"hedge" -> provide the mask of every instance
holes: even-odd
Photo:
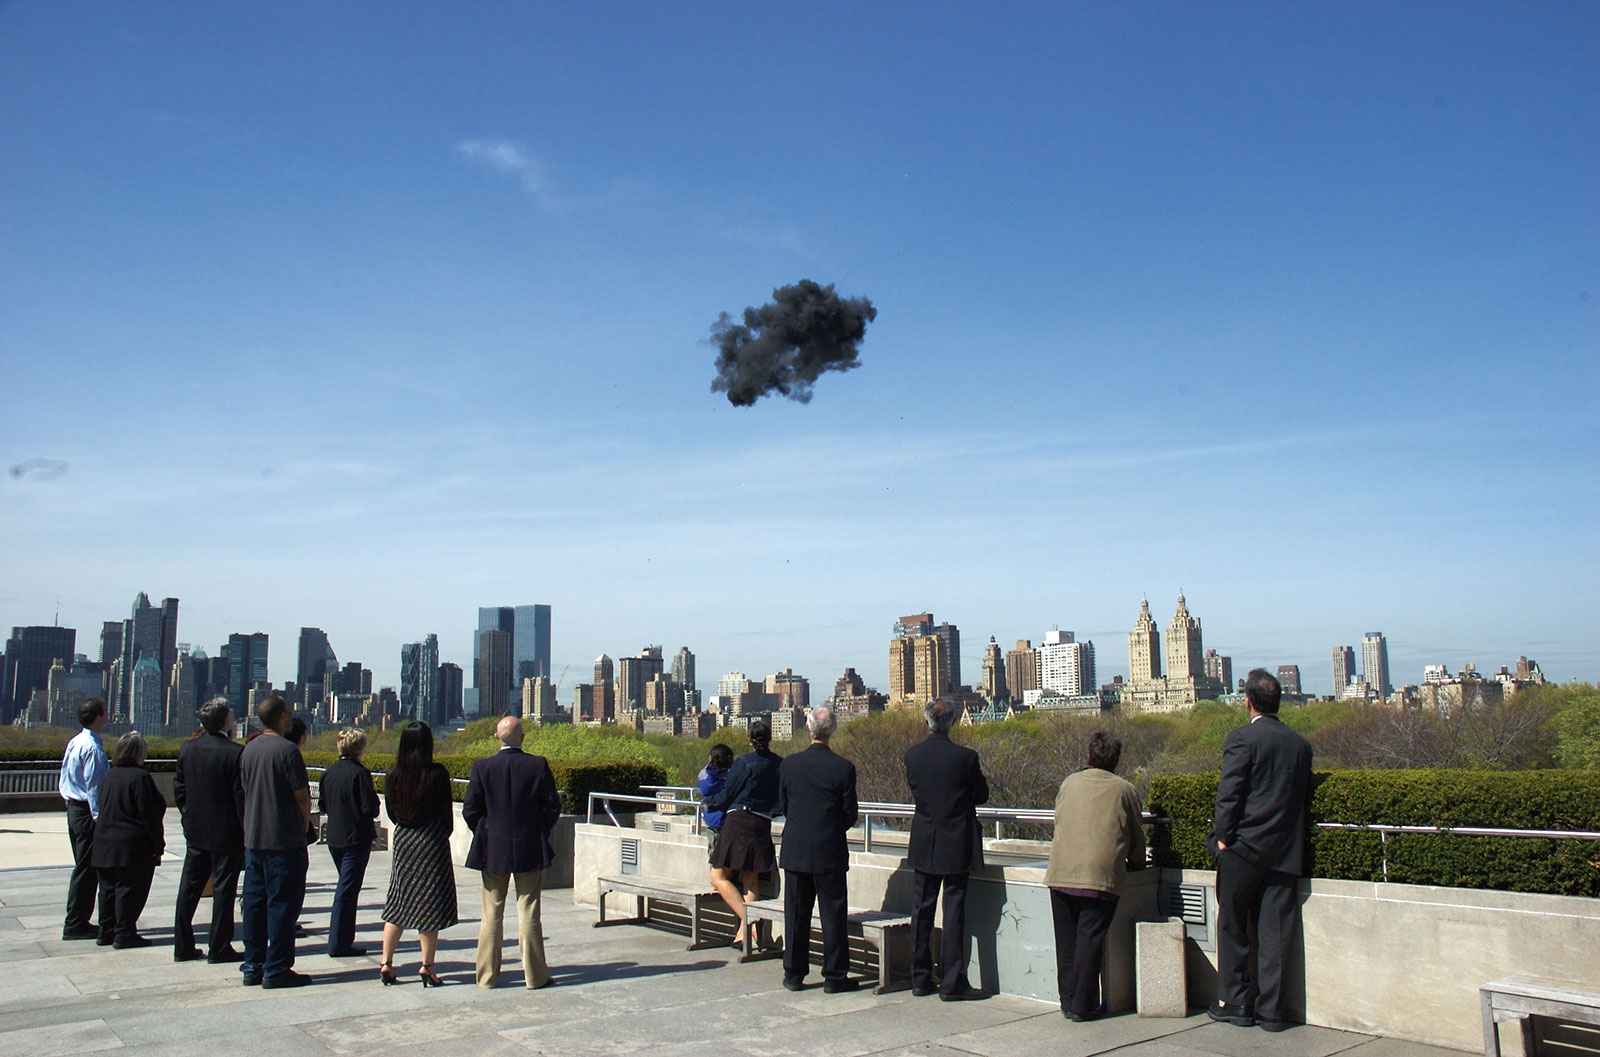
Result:
[[[1330,771],[1313,775],[1310,822],[1372,823],[1600,831],[1600,773],[1547,770],[1512,772],[1452,770]],[[1308,874],[1314,877],[1383,881],[1386,856],[1390,882],[1600,897],[1600,840],[1472,837],[1441,834],[1390,834],[1386,841],[1375,832],[1312,829],[1310,836]],[[1215,868],[1206,850],[1219,774],[1152,777],[1149,810],[1172,824],[1155,826],[1151,843],[1154,860],[1160,866],[1205,869]]]
[[[555,759],[548,761],[561,797],[563,813],[586,813],[589,792],[636,794],[646,785],[665,785],[667,780],[666,772],[659,764],[635,761],[594,763],[583,761]],[[444,766],[453,778],[469,779],[472,765],[479,757],[463,755],[443,755],[435,757],[435,762]],[[387,771],[394,765],[394,755],[367,753],[361,761],[373,772]],[[327,752],[308,752],[303,754],[308,767],[327,767],[338,759],[338,754]],[[453,782],[453,798],[458,801],[464,797],[466,785]],[[375,782],[379,791],[383,791],[383,780],[380,776]],[[632,806],[620,804],[613,808],[632,810]]]

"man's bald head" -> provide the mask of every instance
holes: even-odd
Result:
[[[521,719],[514,715],[508,715],[501,718],[496,727],[496,738],[504,747],[520,747],[524,740],[524,733]]]

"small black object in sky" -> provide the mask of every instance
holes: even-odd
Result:
[[[809,279],[773,290],[773,302],[744,311],[742,325],[723,312],[711,329],[712,340],[719,350],[712,392],[725,392],[733,406],[750,406],[763,396],[776,393],[805,404],[811,399],[813,385],[824,371],[846,371],[859,366],[858,351],[867,323],[875,320],[877,311],[866,297],[839,298],[832,284],[823,287]]]

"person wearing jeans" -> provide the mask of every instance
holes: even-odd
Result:
[[[241,915],[245,950],[241,970],[245,986],[296,987],[311,983],[310,976],[294,971],[296,922],[303,906],[308,861],[305,835],[310,822],[309,786],[305,766],[298,748],[282,735],[290,723],[289,705],[282,697],[273,694],[258,705],[256,713],[266,729],[245,747],[240,762],[244,799],[245,856]]]

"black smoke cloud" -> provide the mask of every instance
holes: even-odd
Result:
[[[832,284],[823,287],[808,279],[773,290],[773,302],[744,310],[742,325],[723,312],[711,329],[712,340],[719,349],[712,392],[725,392],[733,406],[751,406],[764,395],[776,393],[805,404],[811,399],[813,385],[824,371],[847,371],[859,366],[858,351],[868,323],[876,319],[877,311],[866,297],[839,298]]]

